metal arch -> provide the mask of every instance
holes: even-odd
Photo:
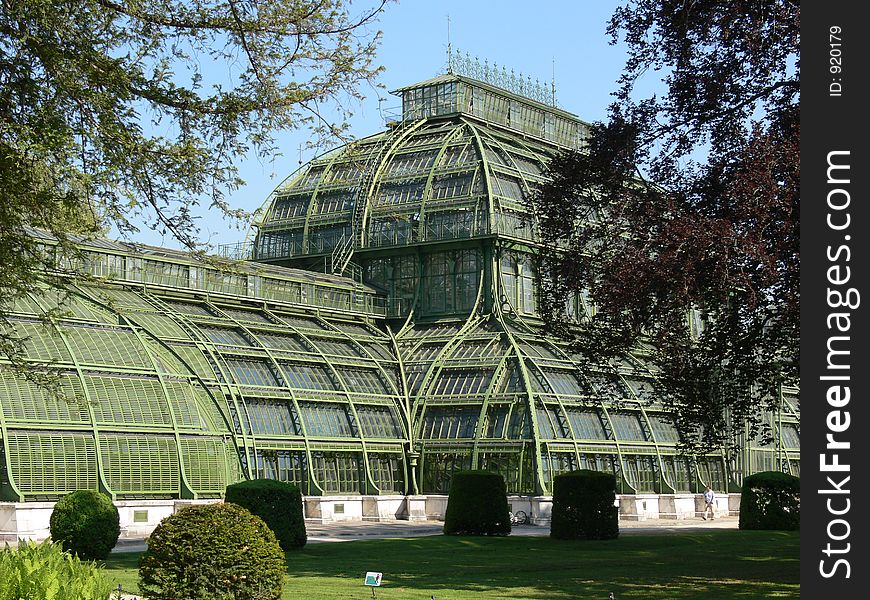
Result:
[[[491,234],[496,233],[495,220],[495,212],[492,183],[490,176],[491,171],[488,159],[482,139],[477,127],[472,121],[460,116],[460,121],[464,122],[472,133],[480,160],[480,164],[478,172],[475,177],[479,177],[481,173],[483,174],[484,192],[487,202],[487,232]]]
[[[367,237],[367,228],[369,216],[371,212],[371,204],[381,184],[382,174],[389,160],[394,156],[398,146],[429,121],[426,118],[410,122],[405,121],[397,129],[390,132],[384,141],[376,165],[369,178],[364,172],[360,183],[365,183],[368,178],[368,186],[365,188],[361,185],[356,202],[364,202],[363,206],[358,209],[355,204],[352,214],[359,215],[359,223],[353,222],[351,227],[359,227],[360,237],[360,247],[364,247]]]
[[[420,417],[425,409],[426,403],[424,395],[427,389],[442,371],[444,362],[447,358],[448,351],[452,351],[460,345],[470,331],[486,318],[477,315],[474,307],[470,313],[454,336],[443,345],[440,351],[436,354],[421,381],[416,395],[413,400],[412,413],[412,421],[415,421],[412,438],[419,438],[421,433],[422,421]],[[474,306],[478,306],[481,298],[483,285],[483,278],[480,279],[477,298]]]
[[[434,181],[436,172],[449,145],[453,142],[455,138],[461,137],[464,128],[460,124],[446,135],[429,171],[421,200],[418,221],[416,226],[418,230],[417,235],[417,239],[422,240],[424,239],[426,212],[427,203],[431,200],[432,190],[432,185]]]
[[[537,419],[534,394],[526,364],[521,358],[519,346],[509,328],[505,327],[503,323],[505,316],[502,312],[500,304],[496,302],[495,309],[498,320],[502,325],[505,334],[517,357],[517,364],[526,392],[526,398],[534,445],[536,492],[545,494],[548,490],[543,479],[543,472],[540,428]]]
[[[105,478],[106,470],[103,464],[102,457],[100,450],[100,432],[94,411],[94,403],[87,385],[85,381],[83,370],[73,349],[67,337],[62,329],[55,323],[50,324],[56,331],[58,336],[62,341],[70,356],[74,366],[74,370],[82,387],[83,394],[86,402],[87,408],[91,421],[92,432],[94,436],[97,474],[97,480],[99,491],[106,493],[114,500],[116,499],[116,494],[111,488]],[[37,301],[41,306],[43,305]]]
[[[318,199],[322,188],[325,184],[326,179],[339,159],[353,152],[353,147],[362,144],[362,140],[354,140],[333,151],[332,155],[324,168],[323,174],[315,186],[311,194],[305,216],[301,246],[302,244],[303,255],[312,254],[310,250],[310,227],[311,219],[317,208]]]
[[[300,432],[307,457],[308,464],[311,465],[310,456],[309,437],[305,429],[305,423],[301,416],[295,391],[291,386],[287,385],[286,378],[281,369],[279,363],[270,346],[264,344],[256,334],[247,326],[224,311],[220,311],[225,315],[224,318],[243,331],[248,338],[259,344],[266,357],[271,363],[275,375],[287,391],[290,402],[299,417]],[[262,452],[260,440],[254,430],[247,395],[242,386],[236,385],[245,417],[247,421],[247,428],[250,438],[250,446],[253,450],[256,465],[257,452]],[[264,308],[262,313],[269,318],[274,318],[271,312]],[[223,353],[216,349],[216,353],[223,359]],[[212,305],[214,309],[221,310],[219,305]],[[289,327],[293,332],[299,334],[295,328]]]
[[[223,394],[227,402],[235,412],[239,422],[241,431],[237,433],[233,423],[229,428],[237,447],[245,453],[247,469],[250,473],[251,458],[249,454],[249,449],[255,446],[250,429],[242,426],[243,412],[240,407],[238,386],[234,384],[223,365],[223,358],[211,342],[202,338],[197,327],[190,323],[183,314],[168,307],[163,298],[143,290],[141,297],[174,321],[190,338],[195,348],[201,352],[215,372],[217,386]],[[183,358],[178,357],[192,373],[197,373]],[[210,396],[214,397],[208,386],[204,381],[202,386],[209,390]],[[206,297],[200,303],[210,305]],[[217,376],[223,379],[222,386]],[[237,443],[240,435],[242,444]]]
[[[212,431],[214,435],[226,435],[227,431],[235,438],[235,433],[231,423],[226,421],[226,416],[217,403],[210,389],[195,373],[182,358],[177,356],[170,346],[166,345],[161,339],[153,335],[144,328],[135,320],[135,316],[116,311],[109,306],[79,289],[77,286],[72,286],[91,300],[106,309],[115,312],[121,320],[127,324],[142,345],[155,373],[160,385],[171,421],[177,448],[181,488],[179,498],[199,498],[199,493],[193,487],[188,479],[183,457],[184,452],[181,441],[181,433],[170,398],[170,394],[166,384],[165,377],[158,367],[157,360],[149,346],[144,341],[143,336],[147,336],[176,357],[194,376],[200,383],[201,388],[206,391],[217,408],[219,413],[224,419],[225,431]],[[223,461],[226,469],[229,467],[225,457]],[[168,317],[170,313],[160,313]],[[142,293],[140,297],[145,298],[146,294]],[[229,474],[227,470],[225,474]]]

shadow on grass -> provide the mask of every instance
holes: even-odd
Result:
[[[607,599],[612,591],[617,599],[670,600],[707,597],[716,599],[799,598],[799,533],[793,532],[720,530],[666,535],[630,535],[607,541],[563,541],[540,537],[466,537],[440,536],[314,544],[287,554],[288,574],[283,598],[366,600],[372,598],[371,589],[363,586],[365,571],[379,571],[384,573],[384,585],[375,592],[378,600],[429,600],[434,596],[436,600],[557,599]],[[138,554],[114,554],[106,564],[108,575],[128,589],[136,590]]]
[[[288,554],[288,598],[301,594],[308,598],[366,598],[367,589],[360,589],[365,571],[384,572],[384,587],[378,590],[378,598],[416,598],[446,600],[457,598],[607,598],[611,591],[618,598],[656,599],[697,598],[705,596],[718,598],[799,598],[799,535],[794,532],[751,532],[730,530],[668,535],[634,535],[608,541],[562,541],[536,537],[491,538],[438,536],[424,538],[311,545],[299,552]],[[336,586],[337,595],[318,594],[317,588],[328,583]]]

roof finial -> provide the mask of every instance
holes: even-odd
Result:
[[[453,74],[453,61],[451,41],[450,34],[450,17],[449,12],[446,16],[447,26],[447,53],[448,57],[447,64],[447,70],[448,74]]]
[[[553,55],[552,60],[552,66],[551,89],[551,105],[555,107],[556,105],[556,94],[555,71],[555,58]]]

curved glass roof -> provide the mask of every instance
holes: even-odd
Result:
[[[404,447],[410,435],[403,383],[391,338],[361,311],[307,305],[298,297],[270,300],[250,284],[231,292],[125,280],[128,268],[142,269],[146,255],[122,252],[121,245],[84,250],[87,264],[112,264],[120,278],[69,282],[63,317],[44,325],[39,319],[57,304],[57,294],[32,293],[16,301],[10,327],[25,340],[26,358],[36,367],[47,364],[60,371],[64,398],[54,398],[35,385],[0,367],[0,439],[4,464],[0,493],[7,499],[49,499],[79,489],[103,489],[117,498],[152,497],[218,497],[243,474],[293,481],[306,493],[402,493],[405,489]],[[332,283],[327,289],[347,292],[365,289],[351,281],[274,267],[266,270],[276,282]],[[164,253],[160,264],[176,274],[195,262],[174,262]]]
[[[410,325],[396,336],[412,403],[414,436],[423,452],[423,491],[440,493],[450,479],[436,469],[426,467],[426,456],[437,456],[440,464],[449,456],[470,462],[476,454],[478,462],[502,472],[510,490],[517,492],[534,487],[551,489],[553,475],[571,468],[604,468],[623,474],[632,490],[648,491],[658,472],[660,459],[673,463],[678,436],[662,407],[656,405],[649,394],[654,376],[642,356],[632,356],[608,367],[585,366],[537,329],[512,318],[473,316],[465,322]],[[669,484],[677,490],[689,486],[691,478],[686,476]],[[541,444],[541,465],[536,467],[535,447]]]
[[[544,118],[556,109],[539,107],[541,125],[531,129],[528,122],[510,114],[524,116],[531,106],[481,89],[486,85],[449,76],[400,90],[404,95],[404,121],[394,123],[387,131],[351,143],[310,162],[276,189],[264,207],[255,242],[254,258],[265,261],[329,252],[344,240],[352,240],[356,250],[493,235],[535,240],[534,227],[526,221],[525,201],[541,182],[543,169],[551,156],[564,147],[554,132],[550,136]],[[581,145],[585,125],[575,118],[558,117],[575,128],[572,140]],[[428,94],[436,94],[427,105]],[[448,94],[445,101],[439,94]]]

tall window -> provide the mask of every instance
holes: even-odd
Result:
[[[453,472],[457,471],[471,469],[471,453],[454,452],[438,452],[424,451],[422,458],[422,493],[448,493]]]
[[[358,453],[342,452],[312,452],[312,472],[315,479],[324,491],[328,493],[348,493],[353,494],[360,493],[363,479],[363,464]]]
[[[425,287],[424,310],[429,313],[449,313],[467,311],[473,307],[477,292],[481,268],[479,253],[474,250],[461,250],[457,251],[433,253],[425,257],[424,283]]]
[[[511,309],[517,312],[527,314],[534,314],[537,310],[535,283],[535,272],[531,257],[520,255],[507,254],[502,256],[501,263],[501,275],[503,299],[508,303]]]

